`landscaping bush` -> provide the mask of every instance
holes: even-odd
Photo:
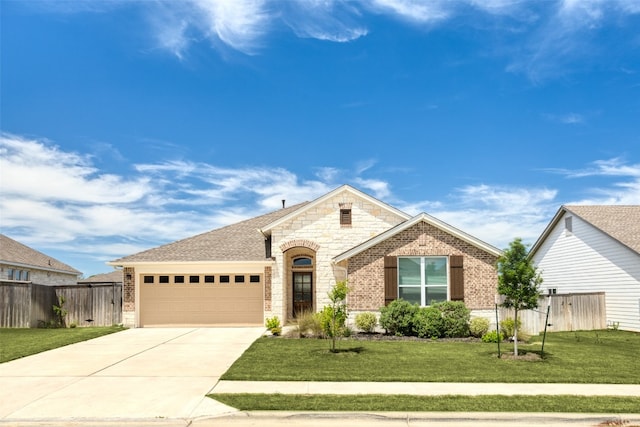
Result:
[[[469,326],[470,331],[471,335],[475,337],[480,338],[488,332],[489,327],[490,323],[488,319],[480,317],[476,317],[471,319]]]
[[[266,319],[265,324],[266,328],[275,336],[279,335],[282,331],[280,320],[277,316],[274,316],[274,317]]]
[[[443,336],[451,338],[465,337],[469,336],[469,332],[470,310],[460,301],[448,301],[435,304],[431,305],[442,312],[442,317],[444,324]]]
[[[501,331],[499,336],[497,331],[493,330],[484,334],[481,339],[483,342],[488,343],[497,343],[498,341],[502,341],[504,340],[504,336],[502,332]]]
[[[374,313],[370,312],[364,312],[356,315],[355,322],[357,328],[366,333],[372,333],[377,325],[377,317]]]
[[[306,311],[298,314],[295,319],[297,329],[298,337],[302,338],[307,337],[323,338],[323,333],[320,313],[315,313],[311,311]]]
[[[514,336],[515,334],[515,322],[513,318],[507,318],[501,321],[500,322],[500,328],[504,336],[510,338]],[[521,319],[518,319],[518,321],[517,326],[519,332],[521,328]]]
[[[442,312],[436,307],[424,307],[416,310],[413,321],[413,331],[419,338],[438,338],[444,336],[444,321],[442,317]]]
[[[388,305],[380,309],[380,326],[384,328],[389,334],[396,335],[403,335],[407,336],[412,334],[413,325],[413,321],[415,314],[418,309],[418,306],[402,299],[398,299],[393,301]]]

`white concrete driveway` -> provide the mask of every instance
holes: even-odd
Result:
[[[204,396],[214,387],[219,378],[250,344],[264,332],[264,328],[152,328],[132,329],[5,363],[0,364],[0,421],[92,419],[96,420],[123,419],[184,419],[224,413],[232,409]]]

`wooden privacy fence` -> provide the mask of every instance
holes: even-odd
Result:
[[[605,295],[603,291],[598,293],[554,294],[550,296],[546,295],[539,298],[538,310],[529,310],[519,311],[518,316],[521,321],[521,330],[531,335],[536,335],[544,331],[547,307],[550,301],[549,325],[546,331],[567,331],[603,329],[607,327],[606,320]],[[499,321],[515,317],[512,309],[499,308]]]
[[[53,310],[53,305],[59,305],[60,297],[64,297],[65,301],[62,308],[68,312],[65,318],[67,326],[74,324],[80,327],[85,326],[109,326],[121,323],[122,313],[122,283],[98,283],[61,286],[48,286],[29,283],[20,283],[0,282],[0,327],[9,327],[22,328],[43,326],[56,320],[56,316]]]

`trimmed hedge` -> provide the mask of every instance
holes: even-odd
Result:
[[[470,335],[469,325],[470,319],[470,312],[463,302],[455,301],[448,301],[434,304],[428,307],[420,307],[416,304],[412,304],[405,300],[399,299],[392,302],[387,306],[380,309],[381,314],[379,323],[390,335],[438,338],[447,337],[451,338],[466,337]]]

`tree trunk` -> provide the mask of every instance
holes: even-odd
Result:
[[[514,355],[518,357],[518,326],[517,328],[518,322],[518,310],[519,309],[515,308],[514,313]]]

